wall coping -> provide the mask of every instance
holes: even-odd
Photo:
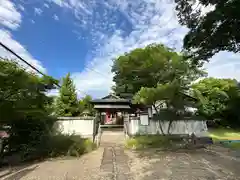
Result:
[[[188,122],[193,121],[197,122],[197,121],[201,122],[205,122],[208,120],[204,120],[192,119],[186,119],[188,120],[182,119],[178,119],[180,120],[175,120],[172,122],[180,122],[178,121],[184,122]],[[154,121],[155,122],[159,121],[163,122],[167,122],[170,120],[166,120],[154,119],[149,118],[149,121]],[[140,121],[140,119],[135,118],[137,119],[133,118],[135,119],[130,119],[130,121]]]
[[[96,118],[92,116],[87,116],[85,117],[59,117],[56,119],[61,120],[93,120]]]

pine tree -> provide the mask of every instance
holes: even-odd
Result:
[[[65,78],[62,79],[62,84],[59,95],[56,102],[56,114],[59,116],[70,116],[70,117],[79,115],[79,111],[77,95],[75,87],[69,73],[68,73]]]

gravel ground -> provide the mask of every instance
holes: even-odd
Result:
[[[172,152],[167,152],[152,150],[143,151],[139,152],[129,151],[127,153],[130,160],[129,164],[131,172],[133,179],[138,180],[236,180],[240,179],[240,161],[238,158],[230,156],[226,153],[223,152],[219,153],[212,150],[206,149],[200,149],[196,150],[184,150]]]
[[[14,172],[7,176],[0,179],[9,180],[64,180],[97,180],[99,176],[99,168],[101,164],[101,158],[103,151],[102,147],[98,149],[98,150],[91,153],[85,155],[79,158],[68,158],[42,162],[43,163],[38,163],[24,168]]]
[[[78,158],[59,159],[57,160],[47,161],[22,168],[16,168],[12,170],[12,172],[0,170],[0,179],[9,180],[235,180],[240,179],[240,158],[236,156],[230,151],[224,148],[217,147],[213,146],[207,149],[172,151],[159,151],[155,150],[135,151],[126,150],[123,146],[124,138],[123,133],[119,132],[104,132],[101,139],[101,146],[95,151]]]

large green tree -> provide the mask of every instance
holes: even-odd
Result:
[[[238,124],[240,125],[239,117],[240,117],[238,110],[237,110],[239,106],[240,94],[238,84],[236,80],[232,79],[224,79],[210,78],[206,78],[194,84],[193,83],[192,87],[195,93],[195,97],[199,99],[198,108],[200,114],[204,116],[209,120],[220,119],[220,124],[225,125],[234,125]]]
[[[40,145],[41,139],[51,133],[52,128],[55,120],[50,116],[52,112],[47,108],[52,102],[52,98],[46,95],[47,91],[54,88],[54,83],[57,83],[57,81],[50,77],[46,76],[41,77],[33,73],[28,72],[23,69],[17,64],[12,61],[4,59],[0,59],[0,73],[1,71],[0,80],[0,123],[1,127],[6,126],[10,127],[8,130],[10,135],[9,142],[10,151],[11,150],[26,152],[25,147]]]
[[[114,89],[117,95],[121,97],[125,97],[126,93],[131,94],[136,104],[137,103],[142,103],[147,105],[151,105],[155,108],[157,115],[161,114],[158,106],[164,104],[168,110],[169,114],[173,115],[170,120],[180,119],[177,115],[183,114],[185,110],[185,106],[189,104],[189,99],[187,95],[185,95],[189,90],[191,82],[197,79],[205,73],[202,70],[191,64],[191,61],[171,49],[164,46],[164,45],[153,44],[141,49],[137,49],[118,58],[114,61],[113,72],[115,73],[114,80],[116,85],[115,85]],[[160,127],[163,134],[160,122]]]
[[[138,91],[134,97],[134,102],[148,105],[152,105],[154,108],[158,119],[160,129],[162,134],[166,133],[163,130],[160,117],[163,117],[163,111],[160,111],[164,109],[164,118],[170,122],[168,128],[167,132],[169,135],[170,131],[170,128],[173,121],[180,120],[182,115],[185,113],[185,106],[189,104],[187,104],[187,100],[181,90],[181,85],[176,81],[172,82],[171,82],[163,84],[159,84],[155,87],[149,88],[143,87]],[[158,107],[161,106],[161,108]]]
[[[113,81],[116,83],[113,89],[118,96],[123,97],[128,97],[132,98],[142,87],[153,88],[151,87],[156,87],[160,84],[164,84],[174,80],[179,77],[185,77],[184,83],[187,83],[185,87],[188,89],[188,83],[202,75],[202,71],[197,68],[191,64],[191,62],[182,55],[179,54],[173,50],[163,45],[159,44],[152,44],[144,48],[139,48],[132,51],[121,56],[114,60],[112,71],[114,74]]]
[[[240,52],[240,34],[237,29],[240,29],[240,15],[239,11],[240,7],[240,0],[197,0],[175,0],[176,4],[177,4],[176,9],[178,13],[178,17],[179,21],[182,25],[186,25],[190,30],[184,39],[184,48],[191,52],[190,54],[196,61],[203,60],[207,60],[215,54],[220,51],[227,50],[225,51]],[[208,8],[212,8],[212,11],[205,13]]]
[[[59,96],[56,101],[56,114],[59,116],[70,116],[70,117],[79,115],[79,107],[76,90],[72,80],[70,76],[70,73],[68,73],[62,80],[61,88],[60,89]]]
[[[51,89],[55,88],[54,83],[57,83],[57,81],[50,77],[44,76],[40,77],[33,73],[27,72],[23,69],[17,64],[9,60],[1,59],[0,64],[2,76],[0,76],[0,112],[1,110],[0,117],[0,122],[6,122],[10,119],[20,118],[20,119],[28,115],[31,116],[33,113],[35,117],[37,114],[40,116],[44,114],[49,114],[46,111],[46,106],[52,102],[52,98],[47,96],[46,97],[46,92]]]

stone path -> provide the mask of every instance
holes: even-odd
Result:
[[[100,169],[100,178],[98,179],[105,180],[126,180],[130,179],[130,170],[127,163],[128,163],[128,158],[121,148],[115,147],[105,147],[104,150],[103,157]]]
[[[149,150],[137,152],[124,149],[123,145],[124,137],[122,132],[104,132],[102,135],[100,147],[95,151],[78,158],[71,158],[48,161],[21,168],[15,168],[9,173],[2,171],[0,171],[0,179],[7,180],[212,180],[236,180],[240,179],[240,159],[225,149],[214,147],[208,149],[188,150],[174,151],[176,152],[166,151]]]
[[[105,149],[104,150],[100,171],[101,172],[100,177],[101,180],[130,180],[130,169],[128,165],[128,161],[129,161],[128,157],[124,151],[123,145],[124,141],[124,136],[123,132],[104,132],[102,135],[100,148],[101,147]]]

